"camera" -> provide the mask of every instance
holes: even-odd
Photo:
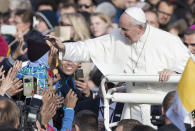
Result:
[[[37,95],[33,95],[35,96],[31,99],[30,99],[30,103],[29,105],[24,103],[23,101],[16,101],[17,106],[19,107],[21,116],[20,117],[20,122],[19,129],[22,131],[34,131],[34,128],[36,128],[36,123],[37,119],[41,124],[41,118],[40,109],[42,105],[42,96]],[[29,98],[26,99],[28,102]]]
[[[151,116],[151,123],[156,126],[159,127],[163,126],[164,124],[164,120],[162,116],[161,105],[151,105],[151,114],[150,112]]]

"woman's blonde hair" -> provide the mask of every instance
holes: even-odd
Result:
[[[101,13],[93,13],[93,15],[92,13],[90,17],[97,16],[98,17],[106,23],[109,24],[113,23],[111,22],[111,18],[105,14]]]
[[[62,16],[61,16],[60,20],[63,21],[64,19],[68,19],[71,23],[72,24],[75,31],[75,34],[73,38],[74,41],[82,41],[90,38],[89,28],[88,27],[86,21],[82,15],[78,13],[72,13],[70,14],[65,14]]]

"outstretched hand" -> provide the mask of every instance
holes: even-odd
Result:
[[[61,41],[60,39],[56,37],[51,35],[48,35],[44,38],[47,40],[51,42],[54,47],[55,47],[60,51],[64,53],[65,53],[65,46]]]

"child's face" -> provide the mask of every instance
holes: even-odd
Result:
[[[59,66],[62,72],[67,75],[71,75],[75,72],[78,67],[79,67],[80,63],[68,61],[60,61],[59,65],[60,64]]]

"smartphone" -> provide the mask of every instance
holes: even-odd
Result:
[[[2,25],[1,28],[0,33],[1,31],[1,35],[2,34],[15,35],[17,31],[16,26],[10,25]]]
[[[59,37],[62,42],[65,41],[67,41],[71,39],[71,32],[70,34],[71,30],[71,27],[57,26],[54,28],[55,36],[58,37]]]
[[[79,68],[75,71],[75,77],[74,75],[75,80],[77,80],[78,82],[79,78],[84,78],[83,69]]]
[[[37,78],[32,76],[26,76],[23,78],[24,88],[24,92],[23,90],[24,96],[31,96],[32,94],[32,92],[36,92],[37,90]]]

